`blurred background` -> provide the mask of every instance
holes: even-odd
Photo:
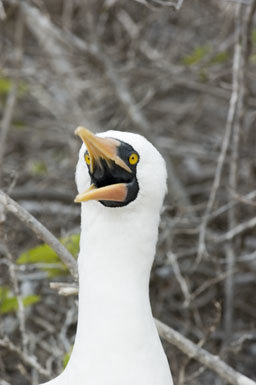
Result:
[[[256,237],[256,162],[255,157],[256,135],[256,38],[255,1],[184,0],[181,9],[175,11],[168,0],[30,0],[26,1],[0,0],[0,187],[38,219],[64,243],[76,258],[79,248],[80,206],[73,203],[76,192],[74,177],[80,142],[73,132],[77,125],[83,125],[96,132],[112,129],[139,133],[147,137],[165,157],[168,169],[168,193],[163,210],[158,247],[150,284],[152,308],[155,316],[212,353],[217,354],[237,370],[256,380]],[[48,286],[50,282],[73,282],[72,278],[55,253],[37,239],[30,229],[0,207],[0,385],[36,385],[59,374],[66,364],[75,338],[77,315],[77,296],[63,297]],[[216,374],[181,353],[172,345],[164,343],[176,385],[191,384],[225,384]]]

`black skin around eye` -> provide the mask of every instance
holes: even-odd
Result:
[[[89,173],[91,178],[91,182],[98,188],[118,183],[125,183],[127,186],[127,196],[124,202],[100,201],[104,206],[111,207],[119,207],[124,206],[136,199],[139,190],[139,186],[136,175],[137,173],[137,165],[139,161],[139,154],[136,152],[132,146],[126,143],[120,141],[120,145],[118,148],[117,155],[128,165],[132,172],[129,172],[117,165],[112,161],[107,162],[103,159],[101,159],[101,165],[95,163],[94,168],[92,173],[88,164],[87,164]],[[130,164],[129,159],[132,154],[137,154],[138,160],[135,164]],[[86,151],[85,157],[87,153]]]
[[[121,141],[120,140],[120,145],[118,148],[118,155],[121,159],[125,161],[125,162],[130,168],[136,172],[136,168],[137,164],[138,163],[140,158],[138,153],[136,152],[132,146],[128,144]],[[130,164],[129,159],[132,154],[137,154],[138,158],[138,161],[133,165]]]

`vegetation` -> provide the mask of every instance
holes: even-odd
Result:
[[[81,124],[96,132],[111,129],[136,132],[147,136],[165,157],[168,170],[168,191],[162,215],[158,245],[150,285],[153,312],[156,317],[256,382],[255,356],[256,340],[256,301],[255,296],[256,272],[255,241],[256,213],[255,113],[256,99],[256,1],[184,0],[179,10],[166,0],[58,0],[32,1],[0,0],[0,188],[38,219],[76,258],[79,250],[80,206],[73,203],[76,192],[74,177],[80,142],[74,135],[74,129]],[[38,240],[32,231],[7,210],[0,201],[0,385],[37,385],[57,375],[67,363],[74,342],[77,318],[77,301],[75,296],[61,296],[58,292],[60,286],[73,288],[74,280],[62,259],[50,246]],[[164,344],[176,385],[224,384],[224,380],[197,360],[193,360],[171,344]],[[236,384],[231,376],[228,382]]]

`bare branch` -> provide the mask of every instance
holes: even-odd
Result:
[[[77,295],[78,293],[78,287],[76,284],[57,282],[51,282],[50,284],[50,288],[57,290],[59,295],[67,296],[72,295]]]
[[[74,5],[73,1],[65,1],[63,4],[62,22],[64,28],[69,29],[73,28],[72,27],[72,14]]]
[[[254,217],[249,220],[243,223],[238,224],[237,226],[225,233],[217,237],[215,241],[218,242],[223,242],[232,240],[235,237],[248,230],[253,229],[256,225],[256,217]]]
[[[184,306],[188,306],[188,305],[190,301],[190,294],[189,289],[187,283],[185,279],[182,275],[178,264],[176,255],[171,252],[169,252],[167,256],[171,264],[176,278],[179,284],[185,300],[184,302]]]
[[[24,363],[34,368],[41,374],[45,376],[49,376],[51,374],[47,371],[49,370],[44,369],[36,360],[36,358],[23,353],[8,337],[4,337],[3,339],[0,339],[0,346],[6,348],[12,352],[15,352],[21,359]]]
[[[240,129],[244,104],[245,83],[244,80],[244,68],[245,60],[244,55],[242,55],[243,32],[244,28],[242,28],[243,24],[243,15],[244,17],[243,7],[241,4],[237,4],[236,8],[235,45],[235,51],[239,52],[240,58],[240,66],[238,70],[239,71],[237,81],[238,83],[237,88],[238,97],[236,114],[234,120],[234,125],[232,134],[231,149],[229,172],[229,179],[230,191],[229,189],[230,200],[232,203],[233,198],[232,191],[237,191],[238,169],[238,156],[240,133]],[[226,344],[229,344],[231,339],[233,328],[233,302],[234,284],[233,271],[235,268],[235,246],[231,242],[226,248],[226,271],[230,272],[225,282],[225,294],[224,313],[225,335],[225,340]],[[228,212],[228,223],[229,229],[235,227],[237,220],[237,213],[236,206],[232,206]]]
[[[244,375],[237,371],[232,368],[223,361],[217,356],[210,353],[200,347],[196,345],[191,341],[186,338],[179,333],[158,320],[155,320],[158,331],[161,337],[167,341],[174,345],[185,354],[194,359],[198,360],[202,364],[212,370],[216,372],[219,376],[225,380],[230,384],[237,385],[256,385],[256,382],[250,379]]]
[[[62,32],[50,21],[48,17],[42,14],[38,8],[32,6],[26,2],[20,2],[19,5],[23,15],[26,24],[31,31],[50,60],[50,64],[65,86],[70,91],[67,93],[61,93],[63,100],[61,105],[57,105],[61,114],[65,114],[67,110],[71,110],[71,114],[67,114],[71,116],[74,123],[74,119],[78,123],[84,120],[84,113],[77,102],[78,97],[81,91],[81,83],[77,76],[76,71],[70,61],[66,51],[67,49],[67,42],[64,37]]]
[[[2,168],[4,163],[3,161],[6,141],[8,132],[13,115],[16,100],[17,90],[17,81],[13,83],[7,99],[5,108],[3,116],[1,123],[0,142],[0,187],[2,183],[2,176],[3,170]]]
[[[9,262],[9,272],[13,288],[14,293],[17,299],[18,305],[18,314],[19,326],[22,339],[22,343],[23,353],[26,354],[28,353],[27,349],[28,341],[28,336],[26,332],[25,325],[25,318],[24,307],[20,293],[17,276],[16,275],[16,270],[12,255],[6,246],[4,246],[4,252]]]
[[[178,0],[176,4],[175,2],[166,0],[167,1],[159,0],[135,0],[135,1],[144,5],[150,8],[151,9],[158,9],[162,7],[167,7],[172,8],[175,10],[179,10],[182,6],[184,0]]]
[[[78,278],[77,265],[75,260],[71,254],[67,250],[49,230],[44,227],[41,223],[28,212],[17,203],[8,196],[7,194],[0,190],[0,202],[8,211],[12,213],[17,217],[30,228],[34,231],[36,235],[50,246],[58,255],[68,268],[76,281]]]
[[[10,92],[9,92],[2,120],[0,124],[1,129],[0,136],[0,187],[2,184],[3,162],[7,136],[13,116],[16,101],[18,85],[18,79],[19,78],[15,77],[12,84]],[[24,27],[23,18],[19,11],[17,18],[15,32],[15,40],[16,44],[15,53],[15,63],[18,68],[21,63],[23,53],[22,52],[23,28]],[[0,2],[0,12],[1,10],[1,6],[2,2]]]
[[[214,179],[206,209],[204,214],[200,228],[197,259],[196,263],[199,263],[203,256],[206,252],[206,247],[205,242],[207,225],[210,217],[211,212],[214,206],[217,192],[219,188],[221,179],[222,172],[228,149],[230,142],[231,135],[233,126],[235,120],[236,114],[239,98],[240,88],[239,90],[240,80],[240,72],[242,64],[242,53],[241,44],[237,43],[234,50],[233,65],[232,93],[231,96],[228,113],[225,132],[218,160]],[[235,29],[236,36],[240,39],[240,30]]]
[[[238,184],[239,147],[240,136],[241,126],[242,128],[245,109],[245,103],[246,85],[245,76],[247,72],[248,63],[248,59],[250,52],[250,46],[248,43],[250,40],[252,32],[252,18],[255,11],[256,1],[254,0],[245,8],[241,3],[236,5],[236,22],[235,45],[235,49],[240,55],[240,66],[238,70],[237,78],[238,98],[236,115],[234,120],[234,124],[232,136],[232,141],[230,161],[229,183],[230,187],[230,202],[234,201],[234,194],[237,190]],[[230,342],[233,330],[233,313],[234,291],[234,280],[232,272],[235,268],[236,243],[232,239],[226,250],[226,266],[227,272],[230,272],[225,283],[225,308],[224,312],[226,343]],[[236,207],[235,205],[230,208],[228,215],[228,221],[229,231],[235,228],[238,220]]]
[[[0,0],[0,20],[5,20],[6,18],[6,14],[3,4],[2,0]]]
[[[240,4],[249,5],[251,4],[251,0],[223,0],[226,2],[234,2]]]

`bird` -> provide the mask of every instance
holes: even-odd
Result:
[[[78,318],[77,330],[73,349],[67,366],[59,376],[41,385],[173,385],[172,374],[155,325],[150,304],[149,291],[150,274],[155,254],[161,210],[167,189],[167,172],[165,162],[158,150],[144,137],[138,134],[111,130],[96,134],[81,126],[74,131],[82,140],[75,176],[78,192],[74,202],[81,202],[81,226],[80,249],[78,260],[79,283]]]

